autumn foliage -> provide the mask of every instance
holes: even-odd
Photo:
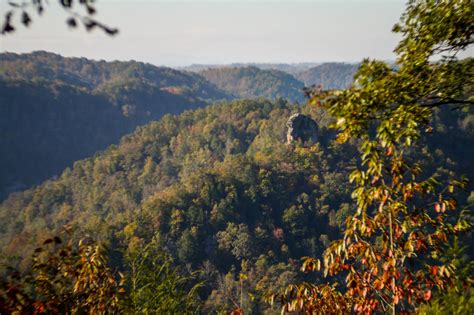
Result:
[[[323,269],[325,276],[344,280],[345,286],[341,294],[331,289],[335,286],[303,284],[289,287],[283,295],[283,311],[302,310],[313,314],[327,309],[331,312],[347,311],[349,304],[356,313],[393,312],[410,312],[431,299],[435,292],[443,292],[456,282],[468,280],[456,278],[456,266],[442,257],[457,235],[470,230],[471,225],[466,211],[459,208],[455,193],[467,187],[467,179],[426,173],[422,166],[423,161],[414,158],[413,152],[417,150],[417,142],[432,132],[431,120],[434,108],[450,105],[457,108],[474,104],[472,94],[472,59],[458,60],[455,56],[472,44],[473,7],[470,1],[410,1],[400,23],[393,30],[402,34],[403,38],[396,50],[398,57],[396,70],[383,62],[365,60],[356,75],[354,87],[343,91],[315,91],[310,95],[312,104],[326,108],[336,119],[334,126],[339,130],[338,141],[343,142],[358,139],[360,159],[357,169],[352,172],[349,179],[356,185],[352,195],[357,205],[355,214],[348,219],[343,238],[331,243],[324,253],[323,260],[307,258],[302,270],[309,271]],[[432,62],[433,56],[441,57],[440,61]]]
[[[123,285],[124,281],[120,274],[114,274],[107,264],[107,259],[102,248],[94,242],[84,239],[75,244],[71,241],[65,243],[57,236],[44,241],[42,246],[37,248],[32,258],[32,267],[26,274],[10,269],[7,278],[0,284],[0,313],[11,314],[75,314],[80,313],[99,314],[112,313],[118,310],[121,295],[125,292]]]

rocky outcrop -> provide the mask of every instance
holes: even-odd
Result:
[[[318,128],[317,124],[313,119],[308,116],[302,114],[296,113],[291,116],[287,122],[287,143],[291,144],[294,142],[300,141],[304,144],[310,141],[314,143],[317,141],[317,136]]]

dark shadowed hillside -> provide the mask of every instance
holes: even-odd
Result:
[[[197,75],[135,62],[115,62],[93,61],[82,58],[65,58],[58,55],[44,52],[21,55],[6,53],[0,55],[0,172],[0,200],[13,191],[27,188],[61,172],[66,166],[72,166],[73,162],[89,156],[113,143],[117,143],[122,136],[132,131],[138,126],[157,119],[168,113],[176,114],[185,110],[205,106],[208,101],[231,98],[226,94]]]

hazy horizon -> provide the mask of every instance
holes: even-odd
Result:
[[[355,64],[360,63],[360,61],[341,61],[329,60],[327,61],[306,61],[284,62],[256,62],[252,61],[244,62],[232,62],[232,61],[225,63],[195,63],[180,65],[175,65],[171,66],[167,65],[157,65],[160,66],[168,66],[174,68],[187,68],[195,66],[208,66],[212,67],[227,66],[241,66],[264,65],[287,65],[291,66],[306,65],[317,65],[327,63],[332,63]],[[10,51],[4,50],[0,52],[0,53],[4,53],[25,54],[30,54],[39,52],[43,52],[47,53],[56,54],[66,58],[85,58],[89,60],[95,61],[99,61],[104,60],[108,62],[115,62],[113,61],[124,62],[133,61],[147,63],[154,65],[153,63],[146,61],[136,59],[132,58],[128,59],[112,59],[96,58],[84,56],[76,56],[72,55],[70,56],[64,55],[58,52],[45,50],[34,50],[22,52]],[[384,60],[390,62],[396,62],[393,60]]]
[[[385,60],[395,60],[393,50],[399,37],[391,32],[392,25],[397,22],[403,10],[405,1],[268,1],[262,0],[248,1],[163,1],[123,1],[103,0],[97,2],[98,19],[105,24],[120,28],[120,33],[115,37],[108,37],[98,30],[88,33],[83,29],[69,30],[65,23],[67,16],[57,5],[49,4],[43,17],[34,16],[32,27],[28,29],[19,24],[16,33],[0,37],[0,47],[2,52],[26,53],[39,50],[49,51],[68,57],[85,57],[90,59],[117,60],[134,60],[172,67],[182,67],[195,64],[216,65],[238,63],[307,63],[340,62],[356,63],[366,57]],[[2,0],[2,10],[7,4]]]

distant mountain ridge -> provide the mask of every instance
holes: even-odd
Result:
[[[185,110],[203,107],[211,102],[232,97],[197,75],[137,62],[116,62],[94,61],[83,58],[65,58],[59,55],[45,52],[36,52],[29,54],[21,54],[6,53],[0,54],[0,170],[0,200],[6,197],[11,192],[27,188],[59,173],[77,160],[90,156],[112,144],[117,143],[121,137],[133,131],[136,127],[158,119],[167,114],[177,114]]]
[[[57,54],[43,51],[38,51],[28,54],[0,53],[0,78],[8,79],[29,80],[40,78],[48,80],[58,80],[72,85],[100,91],[109,86],[138,80],[143,84],[148,84],[160,89],[176,88],[183,94],[191,93],[202,100],[228,99],[227,95],[194,73],[185,72],[165,67],[159,67],[146,63],[134,61],[115,61],[111,62],[90,60],[85,58],[77,58],[63,57]]]
[[[324,89],[345,89],[352,85],[354,76],[357,70],[359,65],[355,63],[331,62],[324,63],[298,63],[294,64],[250,63],[235,63],[227,65],[211,65],[197,64],[180,68],[184,70],[197,73],[227,92],[239,97],[251,97],[262,96],[271,98],[275,98],[275,95],[294,101],[304,102],[301,92],[302,86],[320,86]]]
[[[203,107],[213,102],[238,98],[263,98],[274,99],[281,98],[294,102],[304,103],[305,99],[302,92],[303,82],[313,69],[318,69],[319,77],[325,77],[324,71],[328,72],[327,76],[337,84],[347,81],[346,72],[340,72],[346,77],[337,79],[338,70],[331,74],[332,66],[316,65],[312,63],[292,64],[256,64],[252,66],[235,63],[235,67],[213,68],[196,73],[172,69],[135,61],[97,61],[84,58],[71,58],[44,51],[38,51],[27,54],[0,53],[0,173],[0,201],[12,192],[28,188],[58,174],[77,160],[90,156],[112,144],[117,143],[121,137],[133,131],[136,127],[161,118],[164,114],[178,114],[185,110]]]
[[[320,64],[316,62],[303,62],[299,63],[242,63],[220,64],[194,64],[187,66],[179,67],[176,69],[193,72],[198,72],[209,69],[222,68],[235,68],[256,67],[263,70],[279,70],[294,75],[307,70]]]
[[[293,101],[304,102],[305,98],[302,90],[304,86],[302,82],[299,81],[289,74],[279,70],[263,70],[253,66],[247,67],[228,67],[209,69],[198,72],[204,78],[226,92],[236,97],[247,98],[263,97],[273,99],[281,98]]]
[[[351,86],[355,74],[358,68],[359,64],[339,63],[324,63],[301,72],[295,75],[296,78],[303,82],[306,86],[319,85],[324,89],[345,89]]]

